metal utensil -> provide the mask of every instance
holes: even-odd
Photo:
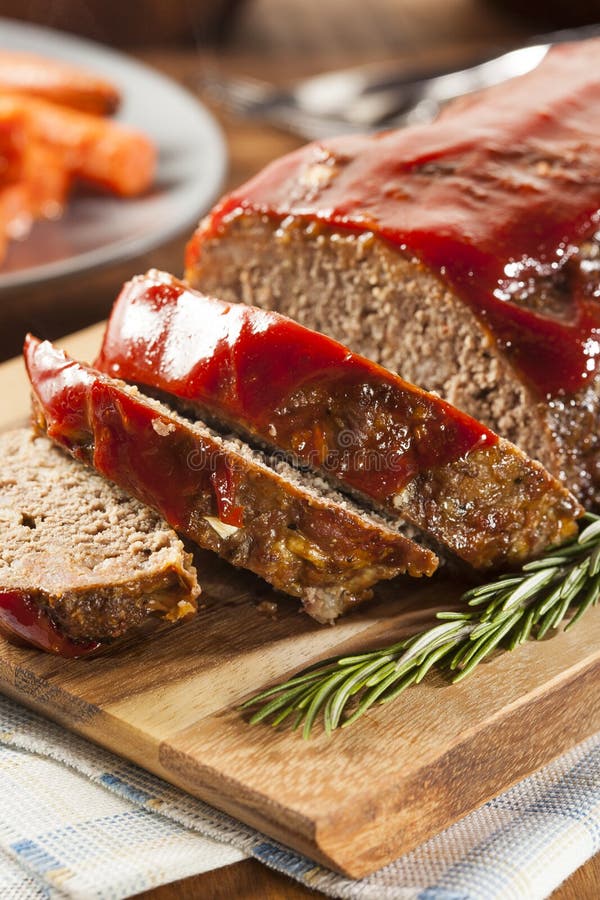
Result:
[[[441,74],[419,76],[401,71],[392,63],[351,68],[309,77],[285,90],[251,78],[227,78],[214,71],[204,73],[202,85],[210,97],[236,115],[269,121],[310,139],[409,124],[431,120],[448,101],[526,73],[537,67],[553,44],[569,40],[589,38],[600,34],[600,26],[551,33],[537,43],[513,50],[473,66]]]

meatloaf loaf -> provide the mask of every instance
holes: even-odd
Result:
[[[0,520],[3,534],[0,552],[0,631],[41,648],[70,657],[82,656],[111,641],[134,632],[157,619],[176,621],[193,614],[200,591],[191,558],[172,529],[154,512],[69,457],[43,437],[34,437],[29,430],[23,429],[0,435]]]
[[[297,464],[312,468],[341,488],[385,512],[407,521],[475,567],[515,565],[571,535],[575,529],[574,517],[580,511],[574,498],[538,463],[470,417],[334,341],[275,313],[213,299],[191,290],[170,275],[154,271],[126,283],[114,307],[96,366],[105,373],[160,391],[184,404],[184,409],[270,449],[281,450]]]
[[[366,137],[344,137],[314,143],[276,162],[224,200],[200,226],[187,248],[187,278],[193,286],[226,299],[278,310],[337,339],[455,404],[537,458],[587,504],[600,503],[600,65],[600,39],[554,47],[536,71],[449,106],[434,123]]]
[[[282,591],[301,598],[307,611],[319,621],[330,621],[346,609],[371,596],[374,583],[407,571],[411,575],[432,574],[438,562],[434,554],[398,532],[386,519],[365,513],[315,478],[302,477],[283,460],[270,462],[240,441],[225,439],[201,423],[188,421],[163,404],[144,396],[136,389],[75,362],[49,344],[29,336],[25,348],[25,359],[33,389],[34,421],[50,438],[138,499],[157,510],[176,529],[202,547],[216,552],[234,565],[250,569]]]

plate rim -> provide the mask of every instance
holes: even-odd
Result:
[[[96,57],[105,57],[108,71],[111,59],[137,73],[139,77],[159,82],[181,96],[183,101],[194,108],[211,150],[208,156],[210,169],[202,196],[165,226],[158,227],[144,234],[118,241],[37,266],[4,273],[0,263],[0,294],[21,289],[37,287],[43,283],[70,279],[88,272],[93,272],[137,258],[167,243],[193,226],[221,193],[228,168],[228,148],[223,130],[214,115],[197,96],[178,81],[134,56],[92,40],[46,26],[0,16],[0,47],[9,43],[10,36],[4,41],[4,34],[9,33],[31,36],[41,42],[47,40],[68,45],[81,52],[88,50],[92,56],[90,71],[99,71],[95,65]],[[58,58],[49,47],[49,55]],[[54,223],[39,222],[42,225]],[[123,203],[129,202],[125,197]]]

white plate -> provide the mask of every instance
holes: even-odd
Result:
[[[226,148],[221,132],[212,116],[193,96],[175,83],[146,66],[100,45],[49,29],[0,18],[0,48],[32,52],[81,65],[110,79],[122,92],[122,105],[116,118],[143,131],[158,147],[159,160],[156,184],[148,195],[134,199],[119,199],[108,196],[73,195],[61,220],[37,222],[26,241],[10,243],[7,255],[0,265],[0,291],[66,276],[138,256],[191,228],[216,198],[222,185],[226,167]]]

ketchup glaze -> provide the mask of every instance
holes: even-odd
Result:
[[[43,409],[48,437],[113,481],[136,498],[156,509],[176,528],[185,532],[190,526],[198,493],[209,492],[214,500],[214,512],[224,522],[238,527],[244,524],[243,510],[236,500],[239,486],[234,472],[229,469],[224,455],[199,450],[184,429],[174,425],[147,403],[129,394],[94,370],[71,359],[51,344],[28,334],[24,349],[25,361],[33,390]],[[168,434],[170,440],[159,440]]]
[[[498,437],[482,424],[433,395],[409,383],[331,339],[279,314],[239,304],[230,304],[195,292],[170,275],[154,271],[126,283],[114,306],[96,367],[110,376],[158,389],[195,404],[222,422],[257,436],[261,442],[290,453],[301,463],[324,469],[364,494],[380,501],[388,501],[419,473],[455,461],[474,449],[497,444]],[[228,503],[218,503],[221,519],[240,525]],[[212,475],[213,486],[229,484],[228,472],[216,471]]]
[[[87,655],[98,650],[102,644],[95,642],[79,643],[73,641],[61,632],[43,609],[38,606],[26,592],[15,590],[1,590],[0,595],[0,633],[16,643],[22,642],[67,658],[75,658]]]
[[[497,345],[540,397],[575,393],[597,374],[600,354],[600,266],[590,268],[580,255],[580,245],[600,233],[600,39],[555,46],[536,70],[530,73],[452,104],[431,124],[365,137],[349,136],[313,143],[271,164],[254,179],[224,199],[189,242],[187,256],[188,272],[200,260],[203,241],[222,234],[231,220],[250,211],[280,220],[290,216],[357,232],[370,231],[406,253],[414,255],[434,271],[466,302],[494,336]],[[560,279],[563,285],[560,316],[537,301],[545,284]]]

